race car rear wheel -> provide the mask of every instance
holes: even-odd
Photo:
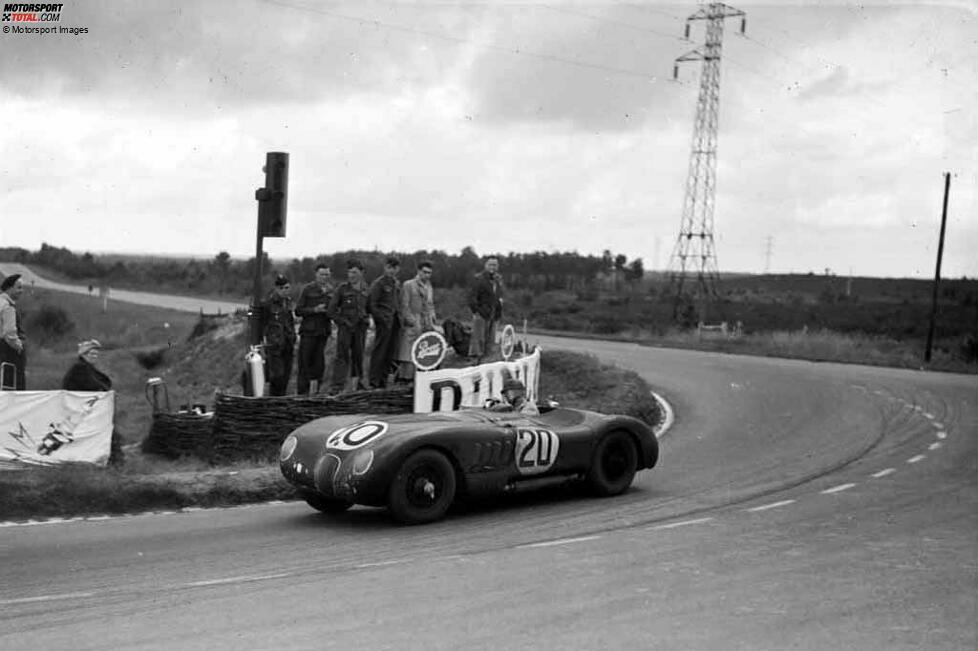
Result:
[[[327,498],[317,494],[309,493],[305,493],[301,496],[310,506],[319,511],[325,513],[339,513],[344,512],[352,506],[352,503],[342,500]]]
[[[442,518],[454,499],[456,490],[456,480],[453,466],[445,455],[435,450],[425,449],[411,454],[403,463],[395,475],[390,485],[388,497],[390,511],[397,520],[409,524],[427,523]]]
[[[602,438],[596,447],[591,468],[585,478],[593,492],[600,496],[611,496],[623,493],[631,484],[636,473],[638,464],[638,452],[630,435],[621,429],[609,433]]]

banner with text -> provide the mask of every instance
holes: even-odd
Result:
[[[114,392],[24,391],[0,391],[0,469],[28,465],[53,465],[66,462],[85,462],[100,465],[107,464],[111,448],[114,412]]]
[[[541,351],[539,347],[530,355],[513,361],[489,363],[470,367],[420,372],[415,374],[414,413],[423,413],[457,410],[461,407],[481,407],[490,398],[500,398],[502,385],[507,375],[522,381],[526,387],[528,400],[536,401],[539,383],[540,361]]]

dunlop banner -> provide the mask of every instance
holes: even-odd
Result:
[[[415,373],[414,413],[423,413],[457,410],[461,407],[482,407],[489,398],[500,398],[502,385],[507,374],[523,382],[526,387],[528,400],[536,401],[539,383],[540,361],[541,351],[539,347],[530,355],[516,360],[489,363],[465,368],[445,369]]]

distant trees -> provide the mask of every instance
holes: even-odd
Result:
[[[88,252],[80,254],[44,243],[37,253],[18,248],[0,248],[0,258],[44,267],[86,284],[147,288],[185,293],[230,295],[244,297],[251,294],[256,259],[233,259],[227,251],[220,251],[210,260],[145,256],[96,255]],[[631,285],[642,279],[645,270],[640,258],[629,262],[627,256],[606,250],[600,257],[572,252],[544,252],[496,254],[500,259],[500,270],[507,287],[512,290],[528,290],[536,293],[555,290],[579,292],[593,286],[598,279],[609,273],[614,275],[616,289],[620,278]],[[325,256],[296,258],[286,262],[270,260],[265,252],[262,262],[263,286],[269,287],[275,273],[285,273],[295,285],[311,280],[319,262],[328,263],[336,280],[346,279],[346,259],[357,258],[364,262],[368,280],[381,274],[385,258],[392,253],[400,258],[403,278],[411,277],[419,261],[430,260],[434,265],[436,286],[442,288],[465,287],[470,284],[472,276],[483,268],[484,257],[468,245],[458,254],[450,254],[442,250],[421,250],[407,253],[354,250],[339,251]]]

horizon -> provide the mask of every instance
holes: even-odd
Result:
[[[827,278],[835,277],[840,278],[886,280],[907,280],[921,282],[933,282],[935,277],[888,276],[842,273],[835,270],[822,268],[818,270],[804,270],[757,272],[719,269],[719,276],[750,276],[765,277],[788,276],[811,276]],[[76,256],[88,254],[95,256],[135,258],[143,258],[148,260],[211,261],[222,251],[213,254],[171,253],[165,254],[116,251],[95,251],[91,250],[77,251],[67,247],[45,242],[48,246],[59,249],[66,249]],[[584,254],[577,251],[520,251],[476,253],[481,260],[488,254],[494,254],[504,259],[508,256],[531,255],[538,253],[544,253],[548,255],[575,254],[585,257],[603,257],[599,254]],[[298,257],[268,257],[271,262],[290,264],[295,260],[311,259],[316,261],[327,260],[332,264],[337,264],[336,257],[346,251],[331,252]],[[407,251],[392,250],[382,251],[359,249],[364,253],[375,253],[380,256],[391,255],[413,255],[423,250]],[[965,275],[955,276],[948,275],[942,270],[940,281],[968,282],[978,280],[978,277]],[[652,269],[645,267],[643,259],[643,277],[654,275],[668,275],[672,272],[666,268]],[[231,260],[242,262],[254,259],[254,253],[247,255],[235,255],[229,253]],[[450,251],[439,249],[428,249],[429,254],[438,251],[450,256],[459,256],[462,250]],[[266,275],[274,270],[263,270]],[[33,254],[41,250],[28,251]],[[613,256],[618,252],[611,251]]]

